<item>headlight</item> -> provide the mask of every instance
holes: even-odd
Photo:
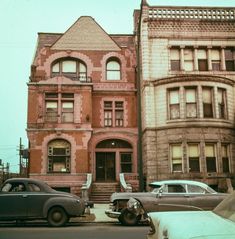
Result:
[[[130,198],[128,202],[127,203],[127,208],[130,209],[136,209],[140,208],[140,205],[139,201],[138,201],[135,199],[134,198]]]

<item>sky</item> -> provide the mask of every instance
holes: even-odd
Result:
[[[133,34],[133,13],[134,9],[139,9],[141,0],[0,0],[0,83],[1,81],[0,91],[0,158],[4,164],[10,163],[10,172],[19,172],[19,153],[18,151],[21,137],[24,148],[28,148],[28,143],[26,131],[27,115],[27,82],[29,81],[30,69],[36,46],[38,32],[64,33],[80,16],[92,16],[105,31],[109,34]],[[224,6],[235,7],[235,0],[147,0],[150,5],[161,6]]]

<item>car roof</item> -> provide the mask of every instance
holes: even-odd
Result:
[[[32,182],[40,184],[44,184],[44,182],[40,180],[31,178],[11,178],[9,179],[8,179],[4,182]]]
[[[164,180],[160,181],[155,181],[149,184],[150,186],[152,185],[156,185],[161,186],[165,184],[187,184],[196,185],[204,187],[208,187],[208,185],[204,183],[196,181],[190,180]]]

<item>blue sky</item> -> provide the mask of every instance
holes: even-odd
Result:
[[[11,171],[16,173],[19,169],[19,165],[18,148],[20,137],[22,138],[22,143],[26,148],[28,144],[26,132],[27,110],[27,84],[30,73],[30,68],[35,50],[38,32],[54,32],[63,33],[81,16],[92,16],[101,26],[107,33],[114,34],[124,34],[133,33],[133,10],[139,8],[141,0],[42,0],[0,0],[0,54],[1,58],[0,71],[1,82],[0,93],[0,110],[1,114],[0,121],[0,158],[5,163],[9,162]],[[148,0],[149,4],[153,5],[194,6],[228,6],[235,7],[235,0]]]

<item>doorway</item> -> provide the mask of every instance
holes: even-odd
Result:
[[[96,180],[99,181],[115,181],[116,177],[115,168],[115,152],[97,152],[96,155]]]

